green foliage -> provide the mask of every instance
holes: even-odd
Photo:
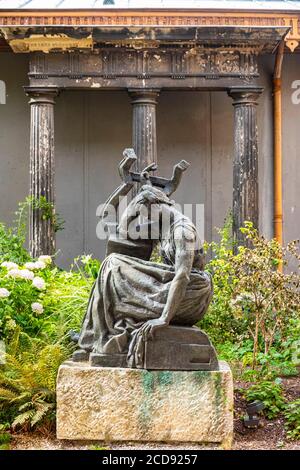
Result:
[[[9,424],[7,423],[3,424],[0,424],[0,450],[8,450],[10,449],[11,435],[8,431],[9,429]]]
[[[101,262],[97,259],[93,258],[92,255],[83,255],[83,256],[76,258],[74,262],[78,269],[78,270],[82,272],[81,268],[80,267],[80,262],[83,266],[84,272],[89,278],[94,278],[92,279],[96,280],[101,266]]]
[[[78,258],[70,271],[63,271],[51,265],[30,270],[19,266],[16,271],[29,272],[34,274],[33,279],[6,276],[11,271],[5,266],[0,268],[0,288],[6,289],[10,296],[0,298],[0,338],[5,340],[8,347],[8,353],[6,357],[6,363],[0,370],[0,422],[7,421],[14,427],[31,428],[43,424],[52,427],[55,410],[55,381],[58,368],[62,361],[71,355],[74,344],[70,345],[68,333],[70,329],[79,330],[86,309],[90,291],[99,268],[100,263],[90,257]],[[34,281],[37,277],[45,288],[39,289],[35,287]],[[41,307],[41,311],[32,309],[37,304]]]
[[[264,412],[267,418],[272,419],[276,417],[284,408],[285,404],[282,388],[278,381],[263,381],[252,386],[243,392],[248,402],[252,402],[256,400],[260,401],[265,405]]]
[[[300,366],[300,320],[298,315],[294,315],[289,321],[285,332],[284,339],[282,343],[282,347],[287,354],[289,354],[289,357],[294,367]]]
[[[48,344],[37,338],[31,338],[27,335],[21,332],[21,328],[17,328],[13,337],[7,348],[6,361],[4,365],[0,370],[0,409],[10,408],[10,416],[12,427],[31,428],[46,422],[50,425],[53,424],[55,404],[55,387],[57,371],[59,366],[70,354],[70,350],[61,344]]]
[[[272,380],[282,376],[294,376],[298,375],[298,370],[292,360],[292,349],[284,343],[271,348],[267,355],[263,352],[258,353],[257,358],[256,368],[252,369],[253,353],[253,339],[246,339],[241,342],[233,343],[229,341],[216,345],[219,359],[229,362],[236,378],[244,381],[255,382],[263,380]]]
[[[0,223],[0,339],[5,340],[7,348],[6,364],[0,368],[0,423],[8,423],[9,427],[33,428],[40,425],[52,426],[55,410],[55,382],[57,370],[61,362],[70,355],[74,345],[70,345],[68,330],[79,330],[87,305],[91,289],[100,269],[100,262],[88,255],[76,258],[69,271],[62,270],[52,264],[52,258],[32,260],[23,247],[26,237],[26,227],[29,207],[33,205],[45,219],[52,221],[56,230],[62,228],[52,206],[42,199],[35,201],[30,197],[19,208],[14,228],[7,228]],[[217,348],[219,358],[229,361],[237,377],[255,383],[244,393],[248,401],[260,400],[266,404],[265,414],[271,419],[284,409],[284,401],[278,376],[295,374],[300,363],[300,347],[299,272],[280,272],[277,268],[281,263],[285,266],[291,256],[300,261],[295,241],[284,248],[280,247],[275,240],[268,241],[258,235],[250,223],[246,223],[243,232],[251,242],[251,248],[240,247],[234,250],[231,235],[231,221],[229,217],[224,228],[219,231],[221,238],[219,243],[213,242],[205,248],[213,254],[206,268],[213,274],[214,294],[208,313],[199,325],[207,332]],[[285,411],[291,437],[298,436],[297,411],[290,403]],[[157,248],[152,255],[152,261],[161,262]],[[6,429],[0,427],[0,447],[2,434],[7,435]],[[13,268],[11,262],[17,263]]]
[[[9,427],[33,428],[40,425],[52,426],[55,413],[55,383],[58,368],[62,361],[70,356],[75,346],[70,341],[68,330],[79,330],[86,309],[91,288],[100,268],[100,262],[89,255],[77,258],[69,271],[62,270],[53,265],[51,256],[45,256],[33,261],[23,247],[26,237],[29,206],[33,205],[35,210],[41,211],[41,216],[56,225],[55,229],[61,228],[51,206],[42,198],[38,201],[28,198],[19,206],[14,227],[8,229],[0,223],[0,340],[4,341],[7,349],[6,362],[0,369],[0,425],[7,422]],[[8,438],[6,432],[3,439]]]
[[[70,329],[79,330],[86,310],[90,293],[95,277],[100,265],[99,261],[94,260],[90,257],[88,262],[84,256],[83,263],[83,269],[80,265],[80,257],[76,260],[74,265],[70,271],[63,271],[55,268],[48,272],[47,284],[48,286],[46,291],[43,295],[43,304],[46,312],[49,312],[50,317],[41,331],[41,334],[46,331],[48,335],[54,338],[63,338]]]
[[[284,342],[280,348],[279,346],[270,348],[267,354],[263,353],[258,353],[257,358],[257,363],[259,367],[259,377],[271,380],[281,376],[294,376],[298,375],[298,371],[293,362],[291,356],[292,350],[288,347],[285,348],[285,344]]]
[[[219,243],[213,242],[205,248],[212,251],[212,258],[206,267],[213,274],[214,296],[207,315],[199,326],[207,331],[216,344],[230,342],[240,345],[251,338],[252,344],[252,359],[249,351],[246,363],[255,369],[257,365],[263,366],[263,360],[258,364],[258,354],[263,353],[266,359],[265,364],[272,358],[273,363],[274,355],[269,356],[269,352],[274,344],[279,354],[283,353],[282,343],[292,336],[287,336],[287,332],[293,322],[300,328],[300,314],[299,291],[300,286],[299,265],[300,259],[297,242],[291,242],[284,248],[275,240],[267,240],[259,234],[250,222],[246,222],[241,230],[248,241],[249,247],[243,246],[238,247],[234,251],[231,236],[231,220],[228,219],[223,229],[219,231],[221,238]],[[279,270],[280,263],[287,269],[291,260],[296,260],[297,268],[295,272],[288,269]],[[290,343],[289,354],[292,346]],[[287,360],[292,361],[290,356]]]
[[[300,437],[300,399],[298,399],[294,401],[287,404],[284,411],[284,416],[286,420],[286,424],[287,434],[288,437],[294,439],[299,439]]]
[[[4,224],[0,222],[0,262],[7,261],[16,262],[18,265],[30,260],[30,257],[24,246],[26,239],[29,211],[30,210],[39,211],[43,220],[50,220],[53,225],[55,232],[62,230],[64,226],[64,222],[58,213],[56,214],[53,204],[48,202],[44,196],[37,198],[30,196],[28,196],[23,202],[19,203],[18,209],[15,214],[16,218],[12,227],[8,227]]]
[[[4,268],[0,268],[0,288],[8,289],[9,297],[0,298],[0,337],[9,338],[13,332],[15,327],[19,325],[23,330],[29,334],[36,335],[40,330],[42,328],[45,321],[45,314],[41,315],[32,311],[32,304],[36,302],[40,302],[42,295],[40,291],[34,287],[32,280],[21,278],[8,277],[9,270],[3,267]],[[44,274],[39,272],[39,277],[44,278]]]
[[[17,326],[21,327],[22,331],[32,336],[46,337],[52,341],[65,336],[69,329],[79,329],[86,309],[90,291],[100,265],[99,261],[94,259],[89,255],[76,260],[70,271],[65,271],[45,263],[41,260],[12,268],[6,265],[0,267],[0,289],[4,290],[7,296],[2,296],[0,291],[0,337],[9,339]]]
[[[209,309],[204,318],[198,326],[208,332],[210,337],[214,343],[219,344],[227,341],[240,340],[245,328],[243,321],[235,317],[231,302],[235,286],[238,281],[233,268],[232,261],[234,257],[233,250],[233,246],[231,234],[232,230],[232,219],[230,215],[226,220],[223,229],[217,229],[220,236],[219,243],[213,242],[204,246],[206,252],[211,252],[211,259],[207,264],[205,269],[211,273],[213,277],[214,293]]]
[[[0,263],[4,261],[10,261],[18,263],[23,263],[29,260],[30,256],[23,246],[25,241],[25,237],[21,236],[12,228],[7,227],[2,223],[0,223]]]
[[[27,227],[29,211],[31,210],[35,211],[40,214],[42,220],[46,220],[50,221],[53,227],[55,232],[63,230],[65,222],[60,215],[56,213],[53,203],[47,201],[46,197],[42,196],[38,198],[32,196],[28,196],[23,202],[19,203],[19,207],[16,213],[17,217],[17,225],[19,234],[25,232]]]
[[[299,299],[300,278],[299,273],[299,255],[297,242],[291,242],[284,248],[275,240],[267,240],[258,234],[251,223],[246,222],[245,227],[241,229],[248,240],[251,244],[251,248],[247,247],[239,247],[238,253],[232,259],[233,269],[238,280],[233,290],[235,312],[236,316],[246,321],[248,331],[253,339],[253,367],[255,367],[258,352],[262,349],[266,355],[277,338],[282,338],[289,322],[295,315],[299,319],[300,308]],[[277,269],[281,263],[287,269],[291,258],[295,259],[298,264],[297,272]]]

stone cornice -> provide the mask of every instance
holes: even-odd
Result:
[[[285,39],[287,46],[293,51],[300,43],[300,13],[290,12],[258,12],[224,11],[184,10],[105,10],[93,10],[85,11],[81,10],[27,11],[8,11],[0,10],[0,28],[13,27],[68,27],[80,26],[85,27],[169,27],[218,26],[262,26],[266,27],[287,26],[292,29]]]

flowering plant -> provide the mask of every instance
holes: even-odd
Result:
[[[50,266],[48,258],[40,257],[39,260],[27,262],[20,266],[16,262],[5,261],[0,264],[0,337],[9,337],[13,332],[16,325],[22,326],[23,331],[29,334],[36,334],[40,330],[43,320],[40,316],[45,313],[46,317],[52,312],[44,312],[43,301],[43,295],[46,289],[46,279],[49,274]]]

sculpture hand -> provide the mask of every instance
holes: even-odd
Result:
[[[166,326],[168,326],[168,323],[164,320],[160,318],[156,319],[148,320],[141,328],[141,332],[144,339],[145,340],[149,338],[153,338],[153,335],[155,331]]]

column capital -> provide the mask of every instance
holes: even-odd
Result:
[[[157,104],[158,96],[159,98],[160,89],[143,89],[136,88],[132,89],[128,89],[128,92],[131,98],[131,104],[142,104],[155,105]]]
[[[26,94],[30,99],[28,104],[55,104],[55,99],[58,95],[59,93],[59,89],[55,87],[34,87],[26,86],[25,85],[24,90]]]
[[[259,97],[263,91],[265,89],[262,87],[256,86],[254,87],[233,87],[229,89],[228,90],[228,94],[233,100],[233,106],[244,105],[256,105]]]

